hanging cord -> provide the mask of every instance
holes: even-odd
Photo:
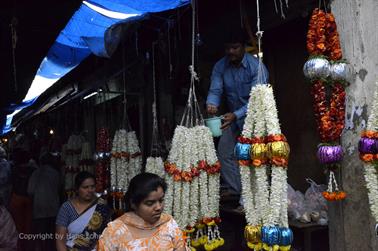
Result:
[[[156,157],[160,155],[159,138],[159,133],[157,115],[157,100],[156,81],[155,60],[155,47],[157,44],[156,40],[152,45],[152,72],[153,92],[153,101],[152,108],[153,122],[151,147],[151,151],[150,153],[152,157]]]
[[[168,49],[168,53],[169,69],[169,79],[172,80],[173,78],[172,74],[173,70],[172,60],[171,51],[171,38],[170,34],[171,24],[172,26],[171,22],[173,21],[169,20],[168,19],[167,25],[168,23],[167,31]]]
[[[327,13],[328,12],[327,7],[325,0],[319,0],[319,7],[318,7],[320,11],[321,7],[322,3],[323,3],[325,13],[326,12]]]
[[[204,125],[202,114],[196,97],[195,90],[195,81],[199,81],[198,75],[195,71],[194,65],[195,57],[195,36],[196,14],[196,1],[194,0],[192,3],[192,37],[191,60],[191,64],[189,67],[189,71],[191,75],[191,79],[187,104],[187,106],[184,112],[180,125],[183,125],[187,127],[193,127],[197,125]]]
[[[127,112],[127,104],[126,85],[126,81],[125,56],[125,49],[123,45],[122,50],[122,72],[123,90],[123,114],[122,127],[127,131],[131,131],[131,126],[129,123]]]
[[[12,51],[13,69],[14,87],[15,92],[19,91],[18,90],[17,76],[16,65],[16,49],[18,37],[17,36],[17,32],[16,28],[18,21],[16,17],[13,17],[10,26],[12,42]]]
[[[284,12],[284,6],[283,1],[285,1],[285,5],[287,9],[288,7],[288,0],[279,0],[280,2],[280,10],[281,16],[284,20],[286,18]],[[276,13],[278,13],[278,9],[277,0],[274,0],[275,9]]]
[[[138,32],[136,29],[135,36],[135,44],[136,56],[139,57],[139,49],[138,42],[139,44],[138,37]]]
[[[266,72],[264,68],[262,60],[263,60],[263,53],[261,49],[261,42],[263,34],[264,31],[262,31],[260,26],[261,24],[260,15],[260,11],[259,0],[256,0],[257,18],[257,32],[256,32],[258,48],[258,56],[259,60],[257,78],[257,83],[260,84],[266,84],[267,77]]]

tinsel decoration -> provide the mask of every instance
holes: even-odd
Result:
[[[321,164],[328,170],[329,175],[328,190],[323,192],[323,196],[329,201],[342,200],[346,197],[346,193],[341,191],[336,178],[335,171],[341,167],[341,163],[343,156],[343,150],[340,141],[341,134],[344,128],[345,114],[345,85],[352,80],[352,71],[350,65],[344,60],[342,60],[342,54],[339,37],[335,20],[333,14],[319,9],[315,9],[312,14],[309,25],[307,36],[307,49],[310,56],[304,67],[304,74],[312,83],[313,108],[321,143],[318,146],[317,156]]]

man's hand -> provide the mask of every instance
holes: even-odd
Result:
[[[225,113],[227,114],[223,115],[223,123],[220,128],[223,130],[223,129],[227,129],[232,123],[235,119],[236,121],[236,115],[233,113]]]
[[[218,110],[217,106],[209,104],[207,106],[207,113],[210,115],[214,115],[216,114]]]

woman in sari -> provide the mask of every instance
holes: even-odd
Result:
[[[63,203],[57,216],[56,223],[56,235],[55,233],[57,251],[86,251],[95,250],[98,239],[103,230],[110,219],[110,211],[103,199],[97,197],[95,193],[95,178],[91,173],[85,172],[79,172],[75,178],[76,197]]]
[[[183,251],[187,250],[184,237],[182,232],[173,218],[169,215],[163,213],[164,203],[164,196],[167,186],[164,180],[155,174],[149,173],[143,173],[137,175],[131,180],[125,197],[126,207],[126,213],[117,219],[109,223],[102,234],[99,241],[98,247],[98,251],[110,251],[114,250],[123,251],[138,251],[142,250],[151,251]]]

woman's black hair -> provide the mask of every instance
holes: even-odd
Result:
[[[96,182],[95,176],[93,174],[86,171],[82,171],[78,173],[75,178],[74,184],[75,190],[77,190],[79,189],[81,185],[84,181],[85,180],[89,178],[91,178]]]
[[[131,204],[139,206],[142,201],[147,198],[150,193],[157,190],[160,186],[165,193],[167,185],[164,179],[155,174],[146,172],[137,175],[131,179],[127,192],[125,195],[126,212],[132,211]]]

